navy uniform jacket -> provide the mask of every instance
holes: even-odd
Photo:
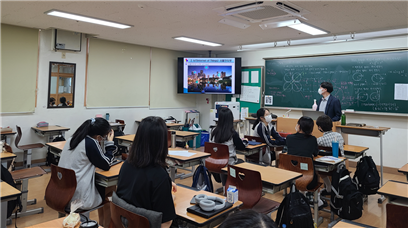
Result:
[[[333,121],[339,121],[341,118],[341,105],[339,99],[331,95],[330,95],[325,108],[325,114],[329,116],[332,120]],[[317,103],[317,111],[319,111],[320,104],[322,97]]]

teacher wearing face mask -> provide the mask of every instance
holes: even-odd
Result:
[[[317,104],[317,111],[319,111],[323,112],[327,115],[333,120],[331,121],[339,121],[341,117],[342,112],[341,111],[341,105],[339,99],[338,99],[332,95],[331,94],[333,90],[333,85],[329,82],[322,82],[319,89],[318,88],[318,93],[323,96],[322,97]]]

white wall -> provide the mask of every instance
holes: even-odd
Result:
[[[71,52],[66,52],[66,58],[62,59],[62,52],[55,52],[51,50],[51,31],[42,30],[40,37],[40,51],[39,64],[38,87],[37,106],[34,113],[26,114],[2,114],[1,121],[1,127],[11,126],[15,131],[15,125],[19,125],[22,129],[23,137],[20,144],[43,143],[47,142],[46,138],[35,135],[30,127],[34,126],[41,121],[46,121],[51,125],[58,125],[70,128],[70,131],[66,132],[66,139],[71,136],[74,132],[85,120],[93,117],[97,114],[103,114],[110,113],[110,120],[113,121],[117,118],[125,120],[126,125],[125,134],[135,134],[137,127],[135,121],[150,115],[155,115],[163,117],[172,116],[184,122],[183,118],[185,110],[197,108],[177,109],[164,109],[158,108],[154,109],[146,108],[118,108],[96,109],[84,108],[84,101],[85,80],[86,62],[86,39],[82,39],[82,51],[77,53]],[[49,61],[61,62],[76,63],[75,98],[75,107],[63,109],[47,109],[48,93]],[[47,148],[34,150],[32,160],[46,158]],[[18,162],[22,161],[22,151],[18,149],[14,146],[14,136],[11,140],[13,150],[18,156],[16,160]],[[114,97],[117,91],[122,89],[113,89]]]
[[[265,61],[263,58],[300,56],[307,56],[321,54],[328,54],[348,52],[354,52],[380,50],[408,48],[408,36],[400,36],[402,37],[386,38],[330,44],[307,45],[303,46],[280,47],[256,51],[230,53],[224,54],[220,54],[219,57],[242,57],[242,66],[265,66]],[[367,125],[388,127],[392,128],[383,136],[383,165],[389,167],[399,168],[408,162],[408,117],[403,116],[356,114],[347,114],[347,122],[360,123],[366,123]],[[354,135],[349,135],[348,144],[369,147],[367,154],[372,156],[376,164],[380,166],[380,142],[379,138]],[[297,118],[303,116],[300,110],[290,112],[290,117]],[[286,110],[274,109],[270,111],[282,117]]]

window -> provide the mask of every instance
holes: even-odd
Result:
[[[74,106],[75,79],[76,64],[68,63],[50,62],[49,79],[48,108],[73,108]]]

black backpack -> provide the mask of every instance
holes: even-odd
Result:
[[[363,204],[363,196],[361,192],[359,192],[357,187],[350,176],[349,172],[344,165],[339,166],[337,171],[333,173],[332,178],[331,210],[343,219],[352,220],[360,218],[362,216]]]
[[[201,190],[208,191],[213,193],[214,191],[210,173],[206,167],[202,165],[199,165],[196,169],[193,175],[193,182],[191,187]]]
[[[49,148],[47,153],[46,160],[46,165],[49,166],[52,164],[57,165],[58,165],[59,159],[59,157],[58,157],[49,151],[51,150]],[[66,139],[62,136],[60,135],[55,138],[54,138],[52,142],[66,141],[64,140]]]
[[[18,199],[8,201],[7,208],[7,218],[9,218],[16,207],[18,207],[17,211],[19,211],[19,213],[22,209],[22,205],[21,201],[20,196],[16,198]],[[1,166],[1,180],[16,188],[16,185],[14,181],[10,172],[2,165]]]
[[[380,176],[376,168],[376,166],[371,156],[364,156],[358,161],[355,173],[353,179],[357,184],[359,188],[359,191],[366,195],[376,194],[379,187]]]
[[[286,195],[281,203],[277,212],[276,220],[275,222],[277,227],[282,228],[280,227],[295,228],[313,228],[314,226],[311,209],[309,203],[309,201],[303,194],[298,191],[296,191],[295,185],[292,185],[291,191],[290,193]]]

